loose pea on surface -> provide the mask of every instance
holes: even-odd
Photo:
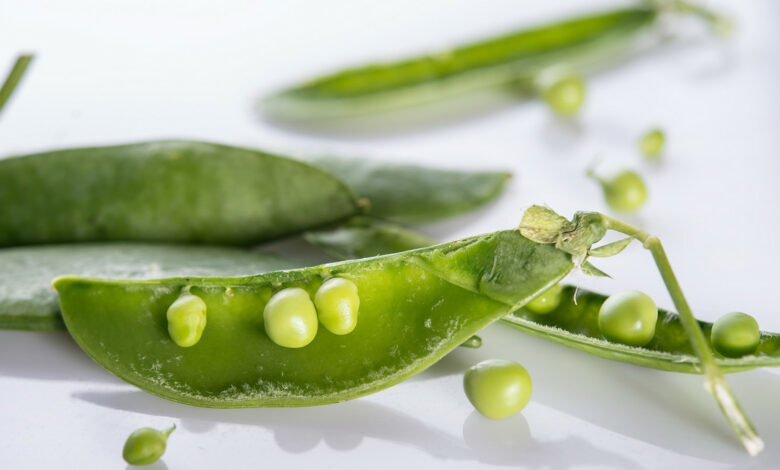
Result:
[[[574,115],[578,112],[585,100],[585,85],[583,79],[575,75],[571,75],[557,80],[545,88],[542,93],[543,98],[554,112],[560,115],[569,117]]]
[[[628,290],[609,296],[601,306],[598,316],[598,325],[601,332],[609,341],[634,346],[643,346],[649,343],[654,337],[658,314],[657,306],[651,298],[642,292],[634,290]]]
[[[663,152],[665,144],[665,134],[660,128],[656,128],[649,131],[642,136],[639,142],[639,149],[645,156],[651,159],[656,159],[660,157]]]
[[[522,410],[527,404],[530,398],[532,390],[531,378],[525,368],[516,362],[498,359],[494,359],[481,362],[465,371],[463,384],[466,395],[474,407],[484,416],[494,419],[502,419],[510,416]]]
[[[171,428],[164,432],[148,427],[141,428],[133,432],[127,439],[123,448],[123,457],[126,462],[132,465],[148,465],[157,461],[165,452],[168,438],[172,432],[177,428],[174,424]]]
[[[638,210],[645,202],[647,198],[647,190],[644,182],[639,174],[630,170],[626,170],[617,174],[614,178],[607,180],[590,175],[601,184],[607,204],[614,210],[625,212],[632,212]]]
[[[747,314],[738,312],[732,312],[718,318],[713,325],[711,332],[711,342],[716,351],[724,356],[732,358],[737,358],[754,352],[758,346],[760,339],[759,325],[753,317]]]
[[[285,288],[274,294],[266,305],[263,313],[265,330],[272,341],[281,346],[289,348],[298,348],[306,346],[315,338],[318,327],[318,320],[315,307],[306,291],[300,288]]]
[[[347,334],[353,331],[357,324],[359,305],[360,301],[357,287],[351,280],[340,278],[331,278],[323,283],[315,295],[314,302],[319,320],[326,329],[334,334],[341,335]]]
[[[205,303],[201,298],[185,290],[179,297],[167,310],[167,319],[169,335],[176,344],[181,347],[190,347],[198,343],[206,326],[206,312],[207,308]]]
[[[546,290],[526,304],[524,308],[536,314],[546,314],[551,312],[557,308],[560,305],[562,293],[562,287],[559,283]]]

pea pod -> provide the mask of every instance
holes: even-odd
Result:
[[[610,57],[631,47],[633,38],[654,23],[657,13],[654,8],[641,6],[613,10],[570,19],[562,22],[516,32],[424,56],[349,69],[309,81],[271,96],[263,104],[264,110],[272,115],[286,119],[302,119],[335,117],[396,109],[433,101],[442,101],[454,96],[476,90],[503,86],[531,79],[544,68],[561,63],[588,65],[606,56]]]
[[[0,160],[0,245],[12,245],[107,240],[125,240],[212,243],[246,245],[348,218],[360,211],[357,199],[346,185],[326,171],[306,163],[258,151],[201,142],[162,141],[118,146],[63,150]]]
[[[187,275],[203,276],[232,275],[245,275],[304,266],[305,262],[267,253],[224,247],[109,242],[93,244],[57,245],[4,248],[0,253],[0,329],[47,330],[64,328],[60,312],[57,294],[51,288],[51,281],[55,278],[66,274],[110,278],[137,279],[148,279]]]
[[[511,177],[510,173],[499,171],[465,171],[437,169],[414,165],[383,162],[366,159],[328,156],[310,159],[312,163],[326,169],[346,183],[360,197],[369,200],[370,216],[405,224],[413,224],[445,218],[473,210],[493,200],[500,194]]]
[[[573,267],[571,256],[552,246],[531,242],[516,231],[503,231],[404,253],[242,278],[210,278],[192,277],[150,281],[115,281],[73,277],[62,277],[55,281],[66,326],[79,345],[101,365],[125,380],[159,396],[188,404],[209,407],[300,406],[329,403],[350,399],[388,387],[428,367],[491,322],[512,311],[567,274]],[[360,318],[354,331],[338,336],[322,328],[311,343],[301,348],[286,348],[271,342],[263,327],[263,311],[272,294],[286,287],[304,288],[312,297],[324,279],[335,276],[347,278],[355,284],[360,296]],[[164,313],[186,287],[206,303],[208,314],[207,325],[198,343],[188,348],[177,347],[168,335]]]
[[[603,337],[598,326],[598,312],[607,296],[582,289],[577,290],[575,305],[575,287],[566,285],[563,289],[561,304],[550,313],[542,315],[533,313],[525,309],[520,309],[503,318],[502,322],[529,334],[539,337],[604,358],[668,371],[690,373],[702,373],[700,361],[694,352],[677,314],[659,308],[655,334],[650,343],[642,347],[634,347],[608,341]],[[759,346],[753,354],[738,358],[716,357],[716,362],[724,372],[736,372],[761,367],[780,367],[780,333],[761,332]],[[712,322],[698,321],[699,326],[709,341]]]

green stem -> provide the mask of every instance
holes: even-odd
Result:
[[[0,113],[20,81],[33,57],[32,55],[22,55],[17,58],[15,63],[0,90]]]
[[[176,424],[174,423],[171,428],[170,428],[164,432],[164,433],[166,440],[170,435],[176,428]]]
[[[763,450],[764,444],[747,416],[739,404],[715,361],[708,343],[686,300],[661,243],[659,239],[638,228],[606,216],[602,215],[607,228],[632,236],[642,242],[644,247],[650,251],[676,308],[693,350],[701,362],[705,379],[705,388],[713,395],[722,411],[740,440],[750,455],[756,455]]]

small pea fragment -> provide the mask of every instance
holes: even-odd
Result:
[[[658,314],[656,303],[647,295],[637,290],[628,290],[612,295],[601,305],[598,316],[598,325],[601,332],[609,341],[638,347],[645,346],[654,338]]]
[[[640,138],[639,145],[640,152],[650,159],[657,159],[662,155],[665,145],[665,135],[662,129],[656,128],[647,132]]]
[[[605,179],[595,176],[592,172],[588,175],[597,181],[602,187],[607,204],[614,210],[624,212],[633,212],[639,209],[645,202],[647,198],[647,189],[643,180],[639,174],[631,170],[626,170],[619,173],[611,179]]]
[[[713,325],[711,332],[711,341],[713,346],[717,352],[726,357],[733,358],[738,358],[753,353],[759,345],[760,339],[760,335],[759,326],[755,318],[747,314],[739,312],[732,312],[718,318]]]
[[[177,428],[174,424],[171,428],[166,431],[161,431],[147,427],[141,428],[133,432],[127,439],[124,445],[122,454],[125,461],[129,464],[138,466],[151,464],[157,461],[164,454],[167,444],[167,440],[171,433]]]
[[[207,308],[205,302],[199,297],[185,290],[167,310],[167,321],[169,334],[172,340],[180,347],[191,347],[198,343],[202,335],[206,325],[206,314]]]
[[[556,284],[540,294],[525,305],[524,308],[529,311],[536,314],[546,314],[551,312],[559,306],[561,302],[562,292],[562,288],[560,284]]]
[[[543,88],[542,92],[542,96],[545,101],[552,110],[559,115],[566,117],[574,116],[579,111],[585,100],[586,93],[584,80],[580,77],[575,75],[569,75],[554,81],[550,85]]]
[[[461,347],[476,349],[482,347],[482,340],[480,336],[474,335],[473,335],[465,341],[459,345]]]
[[[316,309],[307,292],[300,288],[285,288],[274,294],[266,305],[263,314],[265,329],[270,339],[278,345],[289,348],[298,348],[306,346],[315,338],[318,327],[318,321]]]
[[[314,302],[320,322],[329,332],[339,335],[344,335],[353,331],[357,324],[359,305],[360,301],[357,287],[352,281],[342,278],[331,278],[324,282],[315,294]]]
[[[468,369],[464,375],[463,387],[467,397],[478,412],[491,419],[502,419],[515,414],[523,409],[530,399],[532,388],[531,378],[526,369],[521,365],[512,361],[497,359],[482,361]]]

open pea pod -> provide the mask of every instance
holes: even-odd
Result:
[[[178,402],[207,407],[306,406],[342,401],[383,389],[424,369],[490,323],[516,309],[567,274],[573,267],[571,256],[549,245],[537,244],[523,237],[518,231],[503,231],[404,253],[241,278],[178,278],[150,281],[115,281],[63,276],[54,282],[68,331],[89,355],[111,372],[146,391]],[[324,280],[334,276],[348,278],[357,286],[360,302],[357,326],[350,334],[336,335],[321,327],[311,343],[302,348],[285,348],[271,341],[264,330],[263,311],[273,293],[288,287],[301,287],[312,296]],[[166,323],[166,311],[184,288],[205,301],[207,315],[206,326],[198,343],[188,348],[179,347],[170,339]]]
[[[321,168],[299,161],[259,151],[201,142],[179,141],[162,141],[126,145],[62,150],[0,160],[0,246],[110,240],[211,243],[246,245],[342,220],[361,212],[357,199],[343,182]]]
[[[644,347],[634,347],[607,341],[598,328],[598,311],[608,296],[580,289],[575,296],[574,286],[564,286],[560,305],[549,314],[535,314],[524,309],[517,310],[504,317],[501,321],[523,332],[608,359],[674,372],[702,373],[701,364],[694,351],[677,314],[659,309],[654,339]],[[759,346],[753,354],[737,358],[729,358],[716,355],[715,361],[723,372],[734,372],[761,367],[780,367],[780,333],[761,332]],[[698,321],[700,327],[708,342],[713,323]]]
[[[0,329],[43,330],[64,329],[57,293],[51,289],[51,281],[56,277],[68,274],[93,277],[131,279],[152,279],[186,275],[205,276],[245,275],[304,266],[302,261],[267,253],[227,247],[116,242],[0,248]]]

